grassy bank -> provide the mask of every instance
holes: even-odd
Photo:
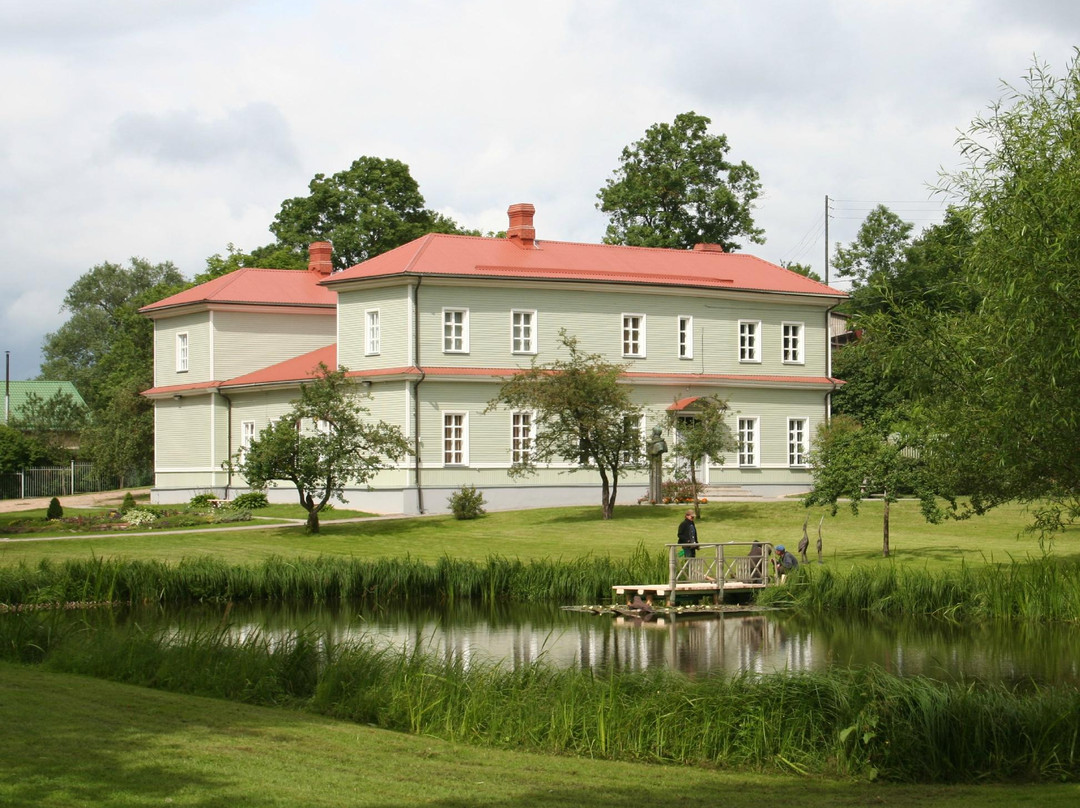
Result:
[[[924,615],[957,620],[984,619],[1010,619],[1034,621],[1080,621],[1080,560],[1061,561],[1049,556],[1024,563],[961,565],[955,568],[935,571],[899,566],[852,566],[842,570],[811,564],[802,568],[791,586],[774,588],[761,592],[758,603],[793,607],[802,613],[828,612],[841,613],[863,612],[880,615]]]
[[[600,521],[597,506],[491,513],[479,520],[459,522],[448,516],[418,517],[354,523],[324,523],[320,535],[308,536],[298,527],[215,533],[139,536],[119,535],[96,539],[70,539],[48,542],[0,542],[0,566],[24,560],[107,557],[169,561],[208,555],[233,563],[250,563],[274,556],[340,556],[373,559],[394,556],[433,561],[445,556],[480,562],[492,554],[522,560],[595,556],[628,557],[642,544],[658,550],[673,540],[683,507],[626,505],[617,507],[615,520]],[[824,519],[824,558],[829,565],[894,565],[944,569],[963,564],[994,563],[1042,555],[1037,540],[1023,531],[1028,517],[1020,506],[1006,506],[971,520],[927,526],[913,501],[896,503],[892,509],[892,559],[881,558],[881,502],[865,502],[857,518],[845,510]],[[804,519],[810,515],[809,530],[812,548],[822,510],[807,510],[796,501],[708,503],[699,524],[702,541],[745,541],[755,539],[797,545]],[[1074,528],[1059,537],[1053,549],[1057,557],[1080,557],[1080,529]]]
[[[1080,786],[1070,784],[1042,785],[925,786],[724,772],[708,768],[659,766],[480,748],[381,730],[289,710],[271,709],[152,690],[0,663],[0,754],[6,775],[0,779],[0,803],[15,808],[120,808],[166,804],[180,808],[313,808],[410,808],[417,805],[457,808],[467,805],[549,808],[598,808],[676,803],[687,808],[721,805],[739,808],[794,804],[807,808],[830,808],[884,804],[899,808],[932,805],[948,808],[1004,808],[1037,802],[1043,808],[1072,807],[1080,798]]]
[[[58,628],[46,614],[9,616],[0,623],[0,653],[6,661],[38,663],[55,672],[75,673],[183,693],[263,705],[299,708],[360,724],[498,748],[622,760],[717,766],[753,771],[914,782],[1074,781],[1080,778],[1080,692],[1072,688],[1011,689],[997,685],[973,686],[891,676],[875,670],[789,675],[689,678],[663,672],[592,672],[534,664],[511,671],[491,665],[450,662],[421,654],[403,655],[360,645],[335,645],[326,638],[303,632],[272,640],[249,634],[242,639],[212,631],[189,636],[151,636],[139,628],[120,631]]]

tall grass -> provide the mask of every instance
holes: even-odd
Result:
[[[345,559],[334,557],[287,559],[276,557],[256,565],[231,565],[208,556],[171,565],[164,562],[98,558],[0,567],[0,603],[13,604],[93,602],[174,603],[207,600],[289,601],[303,603],[372,599],[382,602],[470,599],[488,602],[506,598],[524,602],[597,602],[610,599],[612,584],[666,579],[666,553],[639,548],[627,558],[589,557],[567,560],[522,561],[491,556],[481,563],[444,557],[431,564],[409,558]]]
[[[0,658],[42,662],[50,670],[84,674],[142,685],[266,705],[285,705],[384,728],[497,747],[618,759],[715,765],[734,768],[926,782],[1001,780],[1080,780],[1080,692],[1071,688],[1023,689],[943,683],[921,678],[900,679],[875,670],[788,675],[688,678],[673,673],[561,670],[539,663],[513,670],[430,656],[420,651],[403,654],[357,644],[335,645],[319,634],[302,632],[272,642],[257,634],[239,638],[215,631],[185,637],[147,634],[134,628],[121,631],[51,630],[49,613],[26,613],[0,620]]]
[[[807,612],[867,612],[884,615],[919,614],[956,619],[1000,618],[1039,621],[1080,621],[1080,561],[1039,559],[1029,562],[979,566],[964,565],[954,570],[934,572],[897,566],[873,567],[861,566],[839,571],[827,566],[804,565],[792,586],[763,591],[758,601],[763,604],[788,605]]]

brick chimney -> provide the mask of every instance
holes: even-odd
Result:
[[[512,204],[508,209],[509,225],[507,232],[507,239],[524,249],[535,249],[535,228],[533,224],[535,210],[534,205],[527,203]]]
[[[327,241],[320,242],[312,242],[309,247],[309,261],[308,270],[322,276],[329,276],[332,272],[333,268],[332,263],[332,243]]]
[[[724,253],[725,251],[722,245],[703,243],[696,243],[693,248],[694,251],[716,253]]]

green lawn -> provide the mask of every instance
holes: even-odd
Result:
[[[1078,805],[1080,785],[1004,786],[925,786],[824,780],[780,774],[731,773],[699,767],[667,766],[550,756],[459,745],[426,737],[407,735],[297,713],[163,692],[0,663],[0,804],[14,808],[122,808],[163,805],[208,808],[395,806],[585,808],[592,806],[676,805],[688,808],[722,805],[737,808],[798,804],[802,808],[885,805],[901,808],[930,805],[987,808],[1036,804],[1043,808]]]
[[[331,519],[324,520],[320,535],[306,535],[301,527],[269,527],[264,530],[142,536],[119,535],[95,539],[72,538],[53,542],[0,542],[0,563],[94,556],[173,560],[210,555],[235,563],[260,560],[269,556],[339,555],[369,558],[399,554],[430,561],[443,556],[479,560],[494,554],[526,560],[536,558],[574,558],[590,554],[620,556],[628,555],[640,544],[657,549],[674,540],[682,506],[618,506],[615,520],[600,521],[598,506],[490,513],[479,520],[459,522],[448,516],[417,517],[337,524]],[[901,502],[892,506],[891,562],[881,559],[881,502],[865,502],[856,518],[845,507],[834,517],[824,516],[824,559],[831,564],[893,563],[938,569],[965,563],[1019,559],[1042,554],[1036,536],[1023,532],[1029,517],[1021,506],[1005,506],[979,518],[926,525],[915,502]],[[784,543],[793,548],[800,538],[807,511],[797,500],[713,503],[704,506],[698,530],[702,541],[747,541],[756,539]],[[1059,556],[1080,555],[1080,529],[1075,528],[1056,538],[1052,550]],[[809,531],[813,558],[818,520],[825,510],[811,509]],[[279,505],[269,515],[285,515]],[[346,511],[332,511],[334,518],[342,518]]]

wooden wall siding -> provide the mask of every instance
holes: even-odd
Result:
[[[391,382],[377,382],[373,384],[367,397],[360,395],[357,401],[358,405],[367,409],[367,413],[363,414],[365,420],[375,422],[382,421],[399,426],[404,434],[412,435],[411,403],[407,381],[393,381]]]
[[[209,396],[189,396],[178,401],[171,399],[155,401],[155,469],[159,472],[175,469],[213,469],[211,453],[211,405]]]
[[[623,292],[529,288],[476,288],[431,285],[420,289],[420,312],[422,355],[424,365],[499,367],[528,366],[531,357],[511,353],[511,310],[518,309],[537,310],[538,362],[554,359],[560,327],[578,338],[581,348],[622,362],[622,314],[646,314],[645,358],[629,360],[633,370],[653,372],[731,373],[781,375],[824,375],[826,329],[824,308],[781,297],[774,300]],[[443,353],[443,308],[465,308],[469,310],[469,353]],[[762,321],[761,363],[738,362],[738,322],[742,318]],[[803,365],[784,364],[781,359],[781,327],[784,322],[804,322],[806,361]],[[694,350],[692,359],[678,359],[678,317],[687,315],[694,317]]]
[[[208,312],[199,312],[154,321],[154,386],[163,386],[198,383],[212,380],[210,351],[211,339]],[[189,371],[176,373],[176,335],[182,332],[188,332]]]
[[[214,311],[213,316],[216,378],[222,380],[233,378],[331,344],[336,340],[336,319],[332,310],[324,314]]]
[[[339,362],[351,370],[388,367],[401,367],[409,364],[409,345],[412,337],[409,331],[409,285],[356,290],[340,293],[338,302]],[[379,308],[381,328],[381,350],[378,355],[366,356],[365,349],[366,310]]]

